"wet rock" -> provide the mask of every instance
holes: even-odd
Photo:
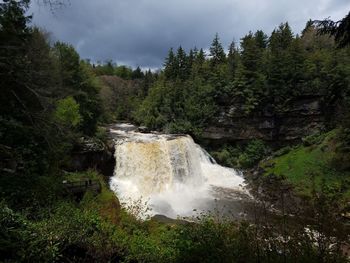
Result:
[[[148,133],[152,131],[148,128],[149,127],[144,126],[141,126],[137,128],[137,132],[144,133]]]

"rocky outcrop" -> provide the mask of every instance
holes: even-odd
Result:
[[[108,143],[104,143],[96,138],[88,138],[82,137],[79,142],[75,147],[72,152],[71,163],[67,170],[78,171],[83,171],[92,168],[99,170],[102,173],[107,176],[112,176],[115,162],[113,154],[114,154],[114,149],[113,145]]]
[[[205,129],[202,135],[204,139],[221,142],[226,141],[238,141],[256,139],[260,139],[281,144],[286,144],[297,141],[300,141],[302,137],[319,132],[325,128],[325,122],[320,101],[322,97],[315,95],[298,97],[293,100],[286,103],[282,110],[271,110],[268,104],[263,110],[256,113],[245,115],[240,110],[240,103],[222,106],[220,111],[213,121],[216,124],[210,126]]]

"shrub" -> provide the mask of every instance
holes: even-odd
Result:
[[[10,260],[19,261],[22,259],[25,254],[25,248],[27,245],[28,238],[30,234],[28,223],[21,214],[16,213],[12,210],[2,201],[0,204],[0,261],[2,262]]]
[[[303,138],[302,137],[302,141],[304,146],[310,146],[316,144],[320,144],[323,140],[325,138],[325,134],[321,134],[317,133],[316,134],[310,135]]]
[[[262,140],[253,140],[248,143],[244,149],[243,153],[241,153],[238,159],[238,163],[240,167],[245,168],[249,168],[256,164],[257,162],[266,156],[269,152],[270,151]]]
[[[56,110],[54,113],[55,118],[61,123],[70,127],[75,127],[81,123],[82,119],[82,118],[79,112],[79,105],[75,100],[73,97],[69,96],[68,98],[62,99],[57,102]]]
[[[285,147],[284,147],[274,152],[273,155],[274,157],[278,157],[284,155],[288,153],[292,150],[292,147],[288,146],[287,146]]]

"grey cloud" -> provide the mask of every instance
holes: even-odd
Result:
[[[33,23],[53,33],[56,39],[70,43],[75,46],[82,58],[89,58],[94,61],[103,61],[109,59],[132,66],[153,67],[160,67],[170,47],[177,48],[180,44],[187,50],[194,46],[208,48],[215,33],[218,32],[224,45],[227,47],[232,38],[237,41],[250,30],[262,29],[268,34],[282,22],[288,21],[296,33],[300,32],[308,19],[321,19],[329,16],[333,19],[340,19],[350,10],[350,4],[348,0],[298,0],[291,1],[279,0],[174,0],[71,0],[66,6],[57,10],[52,14],[49,9],[34,2],[30,11],[34,13]]]

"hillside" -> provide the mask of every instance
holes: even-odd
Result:
[[[337,147],[339,147],[339,143],[337,140],[337,135],[340,131],[334,130],[325,134],[306,138],[303,145],[299,145],[295,147],[290,147],[279,150],[272,158],[261,162],[259,165],[264,171],[262,175],[267,177],[273,175],[282,178],[295,187],[297,192],[302,195],[310,196],[313,191],[321,191],[321,187],[327,187],[329,191],[339,192],[346,199],[350,202],[350,171],[340,169],[336,162],[337,152]]]

